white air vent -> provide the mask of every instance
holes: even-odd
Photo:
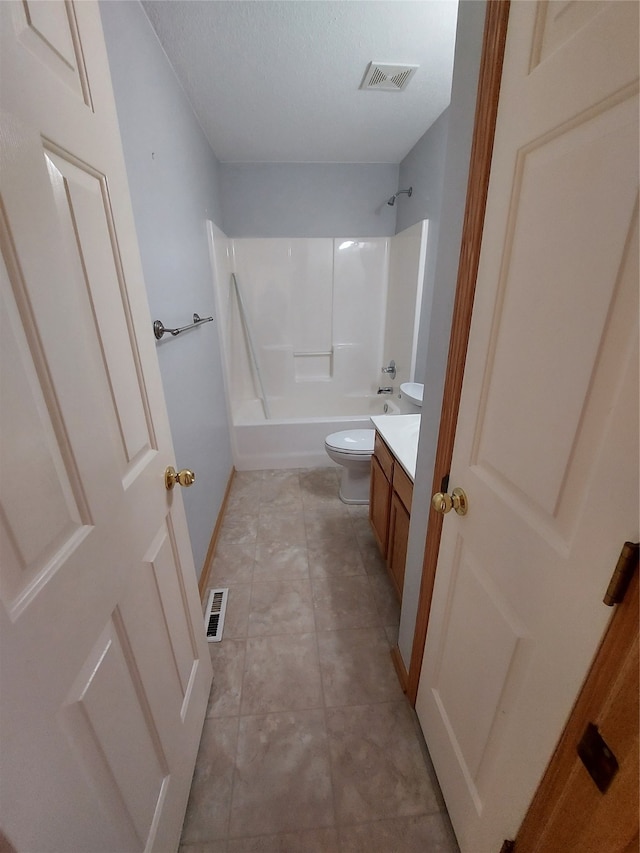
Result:
[[[204,617],[205,630],[208,642],[218,642],[222,639],[222,635],[228,595],[228,588],[210,590]]]
[[[406,88],[411,78],[415,73],[419,66],[415,65],[399,64],[389,64],[372,61],[368,67],[360,87],[361,89],[370,90],[393,91],[401,91]]]

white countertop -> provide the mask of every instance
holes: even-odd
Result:
[[[376,428],[413,482],[415,475],[418,442],[421,414],[408,414],[406,415],[386,415],[374,416],[370,418]]]

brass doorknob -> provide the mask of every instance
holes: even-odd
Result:
[[[165,485],[167,490],[172,490],[176,484],[184,487],[188,487],[192,485],[196,478],[195,472],[185,468],[176,473],[176,471],[173,466],[168,466],[165,471]]]
[[[432,500],[432,506],[436,512],[443,514],[447,513],[453,508],[458,515],[466,515],[468,510],[468,499],[463,489],[457,487],[452,491],[451,495],[439,492],[433,495]]]

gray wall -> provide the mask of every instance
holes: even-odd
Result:
[[[434,272],[435,284],[430,314],[423,377],[425,387],[409,539],[399,637],[399,648],[406,666],[410,662],[422,569],[422,564],[438,433],[460,249],[477,87],[486,4],[477,0],[461,0],[459,11],[451,104],[448,110],[448,127],[442,203],[439,220],[439,237],[436,252]]]
[[[194,312],[207,317],[215,312],[205,221],[209,218],[221,224],[219,166],[139,2],[101,2],[100,4],[142,263],[152,315],[168,326],[189,323]],[[174,338],[166,335],[157,348],[178,467],[193,467],[197,474],[196,483],[183,494],[197,572],[201,571],[232,466],[218,334],[214,322]]]
[[[439,220],[441,209],[448,125],[449,108],[447,107],[406,156],[399,166],[399,184],[402,189],[412,187],[412,196],[400,195],[396,202],[398,209],[396,225],[396,231],[400,232],[424,219]]]
[[[229,164],[220,165],[223,216],[222,229],[229,237],[322,237],[339,236],[362,237],[392,236],[395,232],[397,208],[388,206],[385,201],[398,189],[398,166],[393,164]]]
[[[424,219],[429,220],[429,227],[422,304],[416,356],[416,370],[415,381],[424,382],[426,367],[426,357],[435,280],[435,273],[440,227],[450,108],[447,108],[428,130],[400,164],[400,184],[402,188],[413,187],[411,198],[405,195],[398,197],[397,233]]]

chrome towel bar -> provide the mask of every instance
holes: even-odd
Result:
[[[201,318],[197,313],[193,313],[193,323],[177,328],[166,328],[160,320],[155,320],[153,323],[153,329],[156,339],[160,340],[166,332],[175,337],[176,336],[183,331],[197,326],[201,324],[213,321],[214,317]]]

